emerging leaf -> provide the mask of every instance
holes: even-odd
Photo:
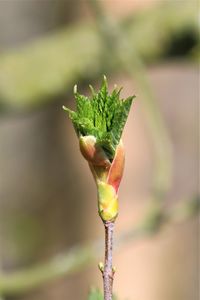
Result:
[[[112,161],[114,157],[116,148],[120,141],[121,137],[128,115],[134,96],[130,97],[126,99],[120,99],[120,93],[121,89],[115,88],[111,94],[108,93],[108,89],[106,77],[105,76],[102,85],[99,92],[95,93],[91,86],[92,94],[91,98],[81,95],[77,92],[77,88],[75,85],[74,93],[76,101],[76,112],[72,111],[64,106],[64,108],[69,114],[72,121],[77,134],[79,137],[86,136],[95,136],[97,143],[105,152],[109,160]]]

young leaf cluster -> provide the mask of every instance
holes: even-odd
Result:
[[[106,77],[105,76],[99,92],[95,93],[92,87],[90,86],[92,93],[92,97],[87,97],[79,94],[75,85],[74,93],[76,101],[76,112],[75,112],[65,107],[63,108],[68,112],[78,136],[84,136],[93,135],[97,139],[97,143],[101,146],[106,153],[109,159],[112,160],[115,154],[115,150],[120,140],[128,115],[134,96],[130,97],[126,99],[120,99],[120,95],[121,89],[115,88],[111,94],[108,93],[108,89]]]

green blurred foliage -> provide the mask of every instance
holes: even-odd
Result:
[[[91,289],[87,300],[103,300],[104,298],[102,293],[99,289],[92,287]],[[114,294],[113,299],[114,300],[119,300]]]
[[[91,288],[91,290],[88,297],[88,300],[103,300],[103,295],[100,290],[95,288]]]
[[[84,22],[84,23],[70,26],[59,31],[52,33],[29,44],[15,51],[0,54],[0,105],[2,109],[28,109],[49,102],[53,101],[60,95],[64,95],[74,84],[83,80],[93,80],[102,73],[107,73],[111,71],[116,71],[117,64],[107,52],[96,27],[91,23]],[[138,53],[145,62],[153,62],[173,55],[179,48],[184,50],[181,56],[188,55],[194,55],[198,42],[198,34],[197,9],[193,1],[189,2],[179,3],[168,2],[136,14],[132,15],[121,22],[123,33],[130,46],[131,51]],[[174,41],[177,41],[177,37],[180,37],[178,48],[173,50]],[[187,46],[185,49],[182,44]]]

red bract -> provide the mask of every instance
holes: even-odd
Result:
[[[120,142],[116,149],[115,155],[110,168],[109,171],[107,179],[107,183],[113,186],[117,194],[117,192],[119,187],[123,174],[125,160],[125,156],[124,149],[122,141],[120,141]]]
[[[96,142],[96,138],[92,136],[87,136],[85,137],[81,137],[79,141],[80,143],[80,149],[82,154],[89,164],[92,172],[94,176],[96,182],[99,180],[104,182],[110,185],[114,188],[116,193],[117,193],[121,179],[123,174],[125,157],[124,152],[124,148],[121,140],[119,144],[116,148],[115,154],[114,158],[112,162],[110,162],[106,155],[104,151]]]
[[[110,162],[102,148],[96,143],[96,138],[93,136],[85,136],[80,138],[79,140],[80,150],[85,159],[90,163],[95,166],[101,166],[106,168],[110,167]]]

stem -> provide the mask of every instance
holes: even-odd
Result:
[[[113,240],[114,222],[112,222],[106,221],[108,222],[104,222],[105,230],[105,260],[104,267],[102,273],[103,277],[104,295],[104,300],[112,300],[112,291],[113,283],[114,273],[112,265],[112,256]]]
[[[32,291],[61,278],[74,274],[90,265],[91,261],[95,260],[96,256],[99,256],[102,251],[103,247],[101,240],[97,240],[87,246],[81,245],[74,247],[66,253],[60,254],[52,258],[45,263],[25,269],[13,271],[10,273],[6,273],[0,272],[0,297],[8,295],[12,296],[21,295]],[[135,228],[135,226],[119,235],[116,239],[115,246],[118,250],[131,241],[134,241],[156,233],[163,228],[163,226],[171,224],[180,226],[181,222],[186,222],[192,218],[199,215],[200,204],[199,198],[195,197],[187,200],[180,204],[175,206],[168,210],[160,210],[159,214],[163,216],[160,220],[160,222],[155,223],[154,230],[151,230],[152,226],[152,218],[148,218],[147,214],[142,221]]]

